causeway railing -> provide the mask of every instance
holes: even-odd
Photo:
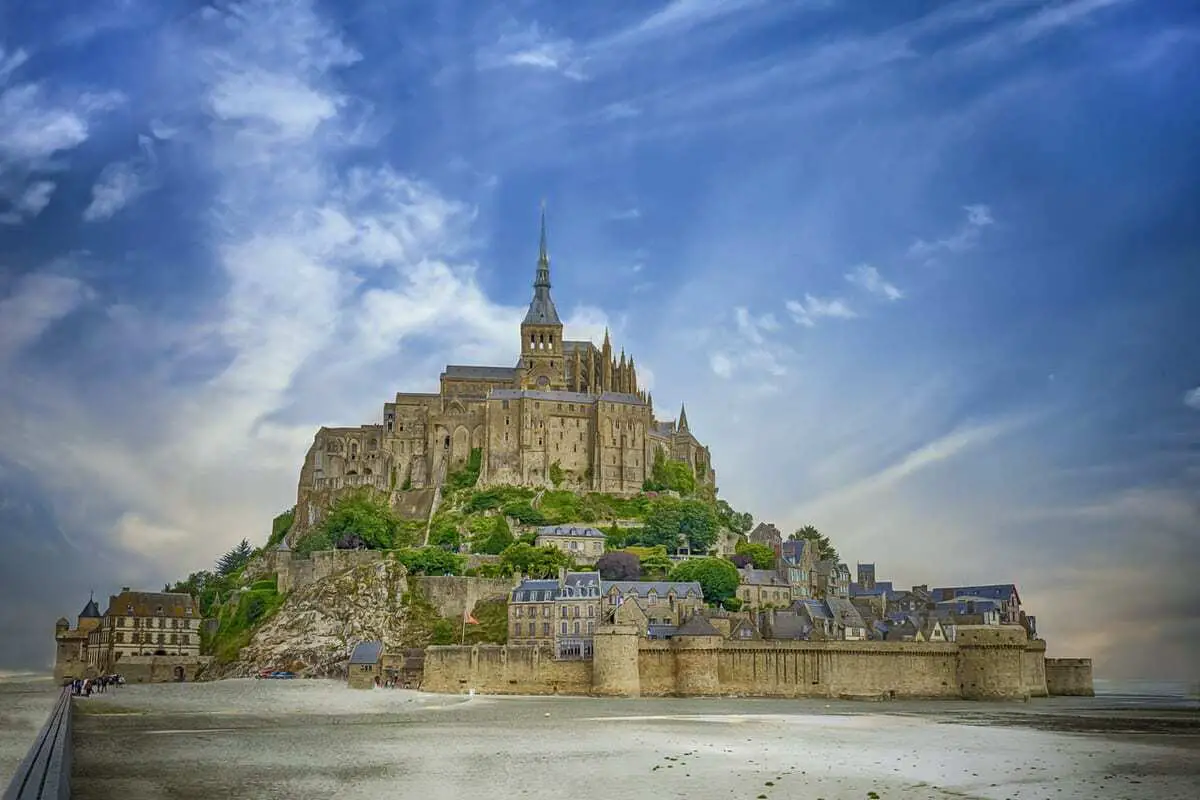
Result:
[[[71,728],[72,700],[71,687],[65,687],[45,724],[2,795],[3,800],[69,800],[73,749]]]

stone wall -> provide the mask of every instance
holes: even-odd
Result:
[[[426,649],[421,689],[426,691],[445,693],[465,693],[471,690],[485,694],[510,694],[533,695],[554,694],[585,695],[590,693],[592,684],[592,661],[555,661],[549,649],[530,646],[479,645],[470,647],[454,646],[436,646]]]
[[[1094,696],[1092,659],[1072,658],[1060,658],[1054,659],[1046,658],[1045,663],[1045,675],[1048,693],[1052,696]]]
[[[428,651],[423,689],[439,692],[475,691],[502,694],[597,694],[609,696],[685,696],[730,695],[789,698],[806,697],[866,699],[919,698],[1015,699],[1046,695],[1044,673],[1039,665],[1044,651],[1044,642],[1015,642],[1009,632],[989,632],[965,650],[957,643],[730,641],[714,637],[684,637],[667,642],[642,640],[633,629],[603,625],[596,633],[594,666],[585,661],[554,662],[549,651],[528,647],[435,647]]]
[[[198,675],[211,661],[211,657],[205,656],[196,657],[186,656],[125,656],[115,663],[113,670],[124,678],[127,683],[156,683],[179,682],[182,669],[182,679],[187,682],[195,681]]]
[[[513,586],[513,581],[506,579],[495,579],[472,577],[444,576],[413,576],[409,580],[436,609],[441,616],[450,619],[462,619],[464,612],[473,609],[477,603],[483,600],[506,599]]]

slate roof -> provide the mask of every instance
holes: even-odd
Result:
[[[779,576],[777,572],[773,570],[765,570],[750,568],[743,568],[738,570],[742,584],[753,585],[789,586],[788,582]]]
[[[815,599],[801,599],[796,602],[795,607],[799,610],[804,610],[813,620],[833,620],[834,618],[829,609],[823,601]]]
[[[589,571],[585,572],[568,572],[564,578],[564,590],[560,590],[560,597],[574,597],[599,596],[602,582],[598,571]]]
[[[591,527],[559,526],[542,526],[537,529],[537,536],[563,536],[605,539],[606,535],[598,529]]]
[[[375,664],[379,663],[383,652],[384,646],[381,641],[364,641],[355,645],[349,660],[349,664]]]
[[[564,391],[548,391],[513,389],[493,389],[490,394],[491,399],[528,399],[586,404],[594,403],[596,398],[593,394]]]
[[[558,581],[553,579],[525,579],[512,591],[512,602],[549,602],[554,600],[558,591]]]
[[[613,588],[617,589],[622,596],[632,593],[641,598],[646,598],[652,589],[659,597],[665,597],[673,590],[677,597],[692,597],[702,598],[703,594],[701,586],[698,582],[636,581],[602,581],[602,590],[604,594],[609,594]]]
[[[618,403],[633,405],[645,405],[644,401],[636,395],[632,394],[606,391],[599,396],[599,400],[603,402]]]
[[[81,618],[97,619],[101,617],[101,613],[93,597],[88,602],[78,616]]]
[[[877,581],[872,589],[867,589],[857,582],[850,582],[850,594],[853,596],[875,596],[882,595],[890,597],[894,594],[893,581]]]
[[[993,599],[1007,602],[1015,596],[1018,603],[1020,602],[1018,593],[1014,584],[1000,584],[996,585],[964,586],[960,587],[941,587],[932,589],[931,593],[936,600],[946,600],[959,596],[968,595]]]
[[[107,613],[110,616],[123,616],[148,617],[159,616],[159,608],[163,609],[161,616],[182,618],[187,617],[200,618],[198,605],[191,595],[184,593],[172,593],[142,592],[123,590],[120,594],[110,597]]]
[[[786,561],[793,564],[799,564],[803,559],[805,548],[809,543],[805,540],[791,540],[782,542],[780,548],[780,556]]]
[[[826,599],[826,604],[837,623],[848,628],[865,628],[866,624],[853,604],[848,600],[836,597],[830,597]]]
[[[792,640],[800,640],[807,639],[812,629],[812,625],[803,614],[796,611],[776,611],[771,615],[765,618],[769,621],[763,627],[763,634],[771,639]]]
[[[975,613],[982,613],[987,610],[1000,610],[1001,601],[996,599],[972,595],[961,595],[951,599],[937,601],[936,606],[940,608],[947,608],[953,610],[960,610],[964,614],[968,603],[973,603],[975,607]]]
[[[721,636],[720,632],[715,628],[709,620],[702,615],[698,614],[694,614],[675,631],[675,637],[696,636]]]
[[[443,373],[444,378],[456,379],[511,381],[517,378],[518,369],[511,367],[461,365],[447,365]]]

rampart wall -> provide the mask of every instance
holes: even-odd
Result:
[[[1083,658],[1060,658],[1054,659],[1046,658],[1045,663],[1045,674],[1048,693],[1052,696],[1094,696],[1092,660]]]
[[[444,576],[413,576],[409,578],[410,584],[415,584],[424,597],[436,608],[441,616],[450,619],[460,619],[480,601],[506,598],[513,587],[513,582],[508,579],[495,579],[472,577]]]
[[[113,671],[121,675],[129,683],[161,683],[185,681],[190,682],[196,680],[198,673],[211,662],[211,657],[177,656],[123,656],[113,667]]]
[[[527,646],[477,645],[468,647],[458,646],[435,646],[426,648],[421,688],[427,691],[445,693],[465,693],[472,689],[482,694],[507,694],[538,695],[553,694],[586,695],[592,691],[592,662],[584,660],[556,661],[550,649]]]
[[[593,662],[554,661],[549,651],[520,647],[437,647],[428,649],[423,687],[429,691],[519,694],[597,694],[609,696],[688,696],[731,695],[791,698],[808,697],[866,699],[917,698],[1018,699],[1047,695],[1045,642],[1025,640],[1023,629],[1001,630],[962,626],[963,640],[955,643],[730,641],[717,636],[679,637],[670,641],[648,641],[637,637],[636,628],[603,624],[595,635]],[[1086,680],[1076,666],[1073,680],[1090,688],[1090,671]]]

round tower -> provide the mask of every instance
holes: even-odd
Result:
[[[593,640],[593,663],[592,694],[601,696],[636,697],[640,695],[640,680],[638,660],[639,629],[635,624],[601,623],[597,628]]]
[[[956,640],[958,647],[958,678],[963,699],[975,700],[1027,699],[1030,694],[1023,681],[1022,662],[1028,640],[1024,627],[1015,625],[987,625],[983,626],[961,626],[957,628]]]
[[[55,624],[55,635],[63,633],[69,630],[70,624],[68,620],[64,617],[60,617]]]
[[[708,619],[696,613],[680,626],[670,643],[675,652],[676,694],[680,696],[708,696],[720,694],[720,685],[718,669],[718,653],[724,642],[724,638]]]

